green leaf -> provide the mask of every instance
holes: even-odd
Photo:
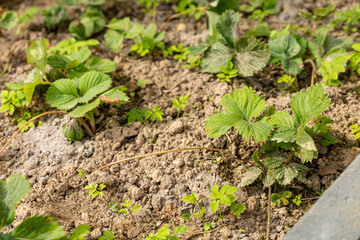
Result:
[[[111,29],[125,32],[128,31],[129,31],[130,27],[131,21],[129,17],[127,17],[120,20],[112,19],[110,23],[107,25],[106,26]]]
[[[25,81],[23,82],[27,84],[25,86],[24,84],[23,91],[25,95],[27,103],[31,103],[34,91],[37,86],[43,83],[42,76],[39,70],[40,69],[32,69],[34,70],[30,71],[25,80]]]
[[[81,225],[77,227],[71,232],[73,232],[70,237],[70,240],[84,240],[85,238],[84,234],[85,235],[90,233],[89,229],[92,228],[88,225]]]
[[[89,101],[95,97],[99,94],[107,90],[111,87],[112,81],[109,75],[99,72],[93,71],[91,71],[86,73],[80,78],[79,83],[79,90],[82,97],[79,98],[78,102],[80,103],[84,103]]]
[[[243,175],[241,179],[241,181],[240,185],[244,187],[245,186],[247,186],[251,184],[262,174],[262,170],[260,168],[256,167],[250,167]]]
[[[266,140],[270,134],[270,127],[266,123],[258,122],[251,122],[252,119],[260,115],[266,108],[265,100],[256,94],[251,88],[246,87],[240,90],[235,89],[233,94],[228,94],[223,97],[222,104],[226,109],[221,113],[215,114],[208,120],[205,128],[207,133],[211,137],[219,137],[227,132],[231,127],[235,126],[239,132],[239,134],[248,142],[252,136],[257,143],[261,140]]]
[[[79,101],[78,98],[79,98],[75,84],[72,80],[68,79],[60,79],[56,81],[49,87],[46,97],[46,101],[50,106],[55,107],[61,110],[67,110],[71,109],[76,106]]]
[[[116,66],[115,62],[112,61],[107,59],[103,59],[96,56],[92,56],[94,57],[89,58],[87,62],[85,63],[85,67],[89,69],[90,71],[92,70],[101,72],[106,73],[112,72],[112,71],[116,70]]]
[[[240,216],[242,212],[243,213],[245,211],[246,207],[244,205],[235,203],[234,201],[233,203],[232,203],[230,208],[234,215],[236,216]]]
[[[196,204],[198,200],[198,195],[196,193],[192,193],[192,194],[184,196],[183,199],[184,202],[187,202],[191,203]]]
[[[140,205],[136,205],[131,208],[132,212],[136,213],[143,207]]]
[[[306,91],[302,90],[296,93],[292,98],[290,103],[293,114],[294,113],[296,121],[298,125],[305,124],[318,117],[329,107],[331,100],[325,92],[321,84],[315,84]]]
[[[26,51],[27,55],[27,61],[30,65],[31,64],[37,68],[45,75],[45,71],[47,63],[47,55],[48,41],[47,39],[43,39],[41,40],[36,40],[28,47]]]
[[[100,240],[111,240],[115,238],[115,236],[112,232],[108,231],[106,231],[102,234],[104,235],[98,238]]]
[[[111,29],[107,31],[104,36],[107,47],[115,52],[119,52],[121,50],[123,46],[122,46],[124,39],[124,34],[115,30],[114,30]]]
[[[273,114],[267,122],[273,126],[280,128],[281,127],[292,129],[294,129],[295,123],[293,117],[286,111],[280,111]]]
[[[123,88],[120,86],[121,87],[117,87],[110,90],[101,95],[100,97],[104,102],[116,104],[123,104],[129,102],[128,100],[129,100],[128,96],[121,90],[119,90]],[[106,98],[103,97],[105,96]]]
[[[26,219],[11,232],[10,231],[10,235],[16,239],[21,239],[52,240],[63,239],[66,235],[59,223],[53,221],[53,218],[45,216],[33,216]]]
[[[230,47],[234,48],[237,37],[235,29],[240,18],[241,14],[238,13],[230,10],[231,11],[227,11],[222,14],[217,22],[216,27],[217,31],[221,34],[227,43]]]
[[[175,235],[177,235],[187,232],[189,228],[187,226],[181,225],[177,227],[172,230]]]
[[[77,141],[81,141],[84,135],[84,133],[80,125],[77,121],[71,121],[65,125],[62,130],[64,135],[70,140],[70,144],[71,143],[75,140]]]
[[[249,30],[246,33],[247,36],[262,37],[267,37],[269,36],[271,32],[269,27],[267,23],[263,23],[258,25],[254,27],[253,27]]]
[[[81,106],[70,112],[69,111],[69,116],[75,118],[77,118],[84,117],[86,113],[87,113],[91,111],[97,107],[98,107],[101,101],[100,98],[97,98],[96,100],[92,102]]]
[[[305,131],[304,127],[300,126],[298,129],[296,138],[296,142],[300,147],[305,149],[309,151],[317,151],[317,149],[314,141],[312,137]]]
[[[226,46],[220,42],[215,42],[205,53],[200,66],[202,72],[216,73],[220,71],[220,67],[226,67],[227,63],[233,58],[234,54],[234,50],[231,49]]]
[[[239,72],[239,74],[246,77],[251,76],[258,71],[264,68],[267,64],[269,60],[270,56],[270,50],[268,46],[263,42],[251,36],[249,37],[244,37],[240,39],[236,42],[236,52],[235,56],[233,60],[234,66]]]
[[[218,200],[213,200],[210,204],[210,208],[213,213],[215,213],[218,209],[220,205],[220,201]]]
[[[145,110],[134,109],[134,108],[130,110],[131,111],[125,113],[128,117],[128,123],[134,122],[136,121],[143,122],[144,114],[146,110],[147,112],[146,108]]]
[[[14,219],[14,215],[16,207],[20,201],[22,199],[26,196],[30,188],[30,184],[25,178],[25,177],[20,174],[15,174],[17,175],[12,175],[5,180],[5,181],[0,179],[0,229],[11,224]]]
[[[7,11],[1,15],[0,20],[0,28],[4,28],[8,30],[10,30],[16,26],[18,21],[18,16],[16,12],[12,11]]]

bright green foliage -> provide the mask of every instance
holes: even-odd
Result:
[[[94,198],[99,195],[99,196],[103,197],[103,193],[102,190],[107,186],[103,184],[90,184],[86,186],[85,185],[85,189],[89,190],[89,195],[93,198]]]
[[[310,13],[304,10],[300,10],[299,12],[299,16],[302,18],[309,20],[311,23],[316,22],[323,20],[329,16],[329,15],[335,11],[335,4],[331,4],[323,8],[314,9],[313,14]]]
[[[0,20],[0,29],[3,28],[9,30],[10,30],[16,26],[17,25],[18,17],[17,13],[13,11],[7,11],[1,15]]]
[[[186,99],[188,99],[189,95],[184,95],[186,96],[180,96],[179,99],[174,99],[173,101],[173,105],[172,107],[176,108],[178,112],[177,117],[179,117],[181,109],[186,107],[186,103],[188,103],[190,102]]]
[[[67,12],[63,5],[56,5],[54,6],[42,11],[42,16],[44,16],[44,24],[46,28],[50,30],[56,28],[58,25],[67,20]]]
[[[191,50],[190,56],[198,55],[204,53],[201,61],[200,68],[202,72],[218,73],[221,67],[226,68],[229,61],[233,62],[233,67],[239,71],[239,75],[244,76],[251,76],[256,72],[265,67],[270,57],[270,51],[267,45],[264,43],[251,36],[240,38],[236,35],[235,29],[238,23],[240,16],[240,14],[230,10],[224,12],[219,18],[215,26],[216,35],[211,36],[203,43],[195,47],[188,48]]]
[[[338,78],[338,74],[341,73],[345,72],[345,68],[349,59],[350,59],[352,55],[345,52],[336,52],[333,54],[328,55],[320,64],[321,66],[318,70],[318,74],[322,75],[324,83],[329,86],[335,86],[340,84],[341,82]]]
[[[205,11],[200,9],[202,6],[203,8],[203,4],[199,3],[195,0],[180,0],[176,9],[176,12],[181,13],[188,12],[185,14],[183,14],[184,17],[188,15],[190,15],[188,16],[194,15],[195,19],[198,20],[204,15],[205,15]]]
[[[81,225],[72,230],[72,234],[69,236],[68,234],[68,238],[71,240],[85,240],[85,235],[90,233],[89,229],[92,228],[88,225]]]
[[[295,34],[290,34],[286,35],[276,36],[276,38],[270,38],[269,44],[271,52],[271,56],[270,63],[273,64],[280,62],[283,67],[285,72],[291,74],[289,75],[296,76],[300,72],[303,63],[302,58],[306,50],[307,46],[307,42],[304,38],[299,35]]]
[[[220,82],[228,82],[230,83],[232,78],[238,76],[238,71],[237,69],[233,69],[233,63],[230,61],[229,61],[226,68],[224,67],[220,67],[220,73],[219,73],[216,75],[219,79],[220,77]]]
[[[147,109],[143,109],[139,110],[140,109],[134,109],[134,108],[132,109],[128,112],[124,113],[128,116],[128,123],[135,122],[135,121],[142,122],[143,122],[144,118],[145,118],[145,114],[148,110]]]
[[[207,123],[205,130],[210,137],[219,137],[226,133],[231,128],[235,126],[242,137],[248,142],[252,137],[257,143],[262,140],[266,140],[270,135],[270,128],[266,123],[252,120],[257,117],[265,110],[266,106],[265,100],[256,94],[255,91],[248,87],[246,87],[240,90],[235,89],[233,94],[228,94],[224,96],[221,103],[226,109],[222,112],[211,116]]]
[[[200,65],[201,63],[201,58],[199,58],[195,56],[188,56],[187,63],[189,63],[183,66],[185,68],[194,68]]]
[[[23,118],[21,118],[17,119],[17,125],[20,129],[23,125],[24,127],[21,130],[21,132],[24,132],[30,129],[30,128],[35,126],[34,122],[31,122],[26,125],[27,126],[24,126],[30,118],[31,118],[31,114],[28,112],[24,112],[23,114]]]
[[[27,56],[27,62],[31,64],[35,67],[40,70],[42,74],[45,74],[45,70],[47,63],[47,53],[48,43],[47,39],[44,39],[40,40],[35,40],[29,47],[26,52]]]
[[[98,238],[100,240],[112,240],[116,237],[115,236],[112,232],[108,231],[106,231],[102,234],[104,235]],[[117,240],[116,238],[115,240]]]
[[[11,117],[14,113],[16,108],[21,108],[29,105],[29,103],[26,99],[25,95],[24,95],[23,91],[19,90],[13,90],[7,91],[9,90],[5,90],[1,91],[1,99],[2,107],[0,108],[0,112],[2,112],[7,111]]]
[[[331,22],[332,25],[338,25],[342,24],[343,25],[343,29],[348,33],[352,32],[356,32],[358,31],[358,27],[357,27],[360,20],[360,6],[359,4],[355,4],[350,10],[348,10],[340,12],[336,12],[335,15],[335,20],[334,18]]]
[[[165,32],[163,32],[157,33],[157,26],[154,24],[150,24],[138,35],[134,37],[134,41],[135,43],[132,47],[130,51],[131,52],[135,52],[139,55],[144,56],[148,54],[157,48],[164,50],[164,46],[163,42],[162,42],[165,36]]]
[[[75,53],[80,51],[81,48],[92,46],[96,46],[100,44],[100,42],[96,40],[92,39],[82,41],[78,41],[74,38],[70,38],[69,40],[64,40],[60,42],[55,46],[49,49],[48,51],[51,55],[52,54],[71,55]]]
[[[217,221],[221,221],[221,205],[230,206],[231,206],[231,209],[234,213],[234,215],[238,216],[245,210],[245,206],[238,204],[235,202],[237,198],[234,194],[238,189],[238,188],[233,186],[227,185],[222,186],[220,190],[218,185],[212,185],[211,190],[210,199],[212,200],[210,204],[210,208],[213,213],[217,212],[219,209],[219,220]]]
[[[109,208],[114,211],[118,212],[123,213],[126,215],[128,215],[131,211],[132,213],[136,213],[143,207],[140,205],[136,205],[132,207],[130,207],[132,204],[132,200],[125,200],[125,202],[120,205],[124,208],[120,208],[115,202],[110,203]]]
[[[157,120],[161,122],[163,119],[163,117],[162,117],[164,113],[161,110],[160,112],[161,108],[160,106],[156,106],[152,108],[150,109],[152,110],[147,110],[144,114],[145,119],[150,119],[151,121],[155,121]]]
[[[74,120],[72,120],[64,126],[62,130],[64,135],[70,140],[70,144],[71,143],[75,140],[78,141],[82,140],[82,139],[84,135],[83,129],[81,127],[78,121]]]
[[[188,227],[186,226],[181,225],[173,229],[172,228],[172,233],[171,235],[171,230],[169,226],[166,223],[164,226],[159,229],[158,230],[156,233],[150,233],[146,238],[145,236],[144,240],[179,240],[178,235],[180,235],[188,231]]]
[[[189,56],[190,50],[187,48],[183,48],[183,44],[181,43],[179,43],[178,46],[174,45],[171,46],[165,50],[163,52],[164,57],[166,57],[170,55],[173,55],[174,53],[178,53],[173,56],[174,59],[178,60],[178,62],[180,62],[184,61],[188,59],[188,54]]]
[[[271,194],[271,201],[272,203],[280,206],[284,205],[288,205],[289,204],[289,200],[288,200],[292,195],[293,194],[289,191],[283,191],[279,193],[275,193]]]
[[[249,1],[249,5],[244,4],[240,6],[240,9],[248,13],[253,13],[248,17],[251,19],[255,21],[261,22],[263,19],[269,15],[273,15],[278,13],[281,10],[275,9],[276,4],[276,0],[255,0],[253,1]]]
[[[79,39],[84,40],[89,38],[96,33],[100,32],[105,26],[107,20],[102,11],[97,8],[93,7],[88,7],[85,12],[80,18],[79,20],[75,20],[70,23],[69,28],[69,32],[75,37]]]
[[[357,43],[352,46],[352,48],[356,51],[352,53],[351,54],[350,66],[352,71],[356,71],[359,75],[360,73],[360,43]]]
[[[359,139],[360,137],[360,126],[356,125],[358,124],[354,124],[349,127],[352,129],[352,133],[355,134],[355,139]]]
[[[296,206],[300,206],[301,202],[301,200],[302,194],[299,194],[297,195],[291,200],[293,204],[294,203]]]
[[[139,23],[135,23],[130,29],[131,20],[127,17],[120,20],[113,18],[108,25],[105,25],[110,29],[105,33],[104,37],[108,48],[116,52],[118,52],[123,48],[122,44],[125,38],[128,38],[128,35],[132,35],[136,32],[140,33],[139,32],[138,30],[143,28]]]
[[[82,169],[77,169],[77,171],[79,174],[75,176],[83,177],[86,178],[87,177],[85,173]]]
[[[291,88],[296,91],[297,91],[297,89],[294,84],[295,80],[295,78],[293,78],[289,75],[284,74],[284,75],[281,76],[277,81],[277,83],[285,83],[285,88],[287,89]]]

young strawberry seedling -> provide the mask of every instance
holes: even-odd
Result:
[[[188,99],[189,95],[184,95],[186,96],[180,96],[179,99],[174,99],[173,102],[173,107],[177,109],[177,118],[179,118],[181,109],[186,107],[186,104],[190,102],[186,99]]]
[[[283,205],[287,205],[289,204],[289,200],[287,199],[291,198],[292,194],[290,191],[283,191],[279,193],[275,193],[271,194],[271,202],[276,205],[282,206]]]
[[[136,213],[143,207],[140,205],[136,205],[132,207],[129,206],[131,206],[133,201],[131,200],[125,200],[125,202],[120,204],[124,208],[120,208],[115,202],[110,203],[109,208],[114,211],[121,213],[125,213],[123,214],[128,215],[130,213]]]
[[[103,194],[102,190],[107,186],[103,184],[90,184],[84,187],[86,188],[83,189],[89,190],[89,196],[92,196],[90,197],[95,198],[97,196],[105,197],[103,195]]]

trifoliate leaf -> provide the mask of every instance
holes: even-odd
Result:
[[[112,81],[109,75],[100,72],[92,71],[91,71],[86,73],[80,78],[79,83],[79,88],[80,94],[83,96],[78,99],[79,104],[80,103],[84,103],[89,101],[95,97],[99,94],[107,90],[111,87]]]
[[[96,100],[90,103],[86,104],[83,105],[70,112],[69,111],[69,116],[75,118],[77,118],[84,117],[86,113],[91,111],[97,107],[98,107],[101,102],[100,98],[97,98]]]
[[[81,141],[84,135],[84,133],[80,125],[77,120],[72,120],[64,126],[62,130],[64,135],[70,140],[70,144],[71,143],[75,140],[77,141]]]
[[[239,134],[248,142],[252,136],[257,143],[261,140],[266,140],[270,134],[270,127],[266,123],[260,122],[251,122],[252,119],[260,115],[266,108],[265,100],[259,96],[250,88],[247,87],[240,90],[235,89],[233,94],[227,94],[222,98],[222,105],[227,108],[221,113],[215,114],[207,121],[206,130],[207,134],[211,137],[219,137],[227,132],[231,127],[235,126],[239,132]]]
[[[30,188],[29,182],[25,178],[25,177],[20,174],[15,174],[17,175],[12,175],[5,180],[0,180],[0,229],[11,224],[14,219],[15,210],[20,200],[24,198],[27,194]]]
[[[103,59],[96,56],[92,56],[94,57],[89,58],[87,62],[85,63],[85,67],[89,69],[90,71],[93,70],[105,73],[109,73],[115,70],[116,70],[116,66],[115,62],[112,61],[107,59]]]
[[[220,42],[215,42],[205,53],[200,66],[202,72],[216,73],[220,71],[220,67],[226,67],[228,62],[233,58],[234,54],[234,50],[231,49],[226,46]]]
[[[251,36],[242,38],[237,41],[235,46],[236,50],[235,56],[233,60],[234,65],[234,69],[238,69],[240,75],[245,76],[251,76],[258,71],[264,68],[269,60],[270,56],[270,50],[268,46],[263,42]]]
[[[48,43],[47,39],[43,39],[41,40],[36,40],[28,47],[26,51],[27,55],[27,61],[30,65],[31,64],[37,68],[45,75],[45,71],[47,63],[47,53]]]
[[[88,225],[81,225],[77,227],[73,230],[73,232],[70,236],[70,240],[84,240],[85,238],[84,234],[85,235],[90,233],[89,229],[92,228]]]
[[[50,106],[55,107],[61,110],[67,110],[71,109],[76,106],[79,101],[79,98],[75,83],[74,84],[73,80],[67,79],[60,79],[56,81],[49,87],[46,97],[46,101]]]
[[[260,168],[256,167],[251,167],[244,173],[241,179],[241,186],[247,186],[251,184],[262,174],[262,170]]]
[[[38,239],[55,240],[64,238],[66,235],[61,226],[58,222],[54,222],[53,218],[45,216],[33,216],[26,219],[11,232],[8,234],[17,239]]]
[[[235,44],[237,37],[235,29],[240,18],[241,14],[238,13],[233,11],[225,11],[220,17],[217,22],[216,27],[217,31],[221,34],[227,43],[230,47],[235,48]]]
[[[304,89],[296,93],[292,98],[290,103],[293,114],[294,113],[296,121],[298,125],[305,124],[318,117],[329,107],[331,100],[328,96],[324,91],[323,87],[319,84],[315,84],[306,91]]]

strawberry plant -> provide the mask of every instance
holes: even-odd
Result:
[[[312,26],[312,31],[311,29],[310,36],[314,32],[319,21],[321,21],[325,19],[331,14],[335,11],[335,4],[330,4],[324,8],[320,8],[314,9],[313,13],[308,12],[304,10],[300,10],[299,12],[299,16],[302,18],[306,19],[310,22]]]
[[[188,59],[188,56],[190,52],[191,51],[187,49],[189,48],[183,48],[183,44],[181,43],[179,43],[178,46],[174,45],[171,46],[165,50],[163,52],[164,57],[166,57],[170,55],[173,55],[174,53],[178,53],[173,56],[174,59],[178,60],[178,62],[180,62],[184,61]]]
[[[236,34],[235,29],[238,23],[240,16],[240,14],[229,9],[220,16],[215,26],[216,34],[211,35],[206,41],[198,46],[189,48],[192,56],[204,53],[204,54],[201,60],[200,68],[202,72],[217,73],[219,72],[221,67],[226,68],[229,61],[232,62],[234,69],[237,69],[240,76],[251,76],[256,72],[265,67],[270,57],[270,51],[267,45],[264,43],[251,36],[240,38]]]
[[[152,121],[156,121],[156,120],[160,122],[163,120],[163,117],[162,117],[164,113],[161,110],[160,112],[161,108],[160,106],[156,106],[152,108],[150,109],[152,110],[147,110],[144,114],[145,119],[150,119]]]
[[[44,23],[45,27],[49,30],[51,30],[57,27],[58,25],[67,20],[68,14],[67,16],[67,12],[63,5],[56,5],[51,7],[50,7],[47,9],[42,11],[41,15],[44,16]]]
[[[128,98],[124,92],[127,89],[122,86],[109,89],[111,87],[112,81],[109,75],[95,71],[89,71],[79,78],[73,79],[66,79],[66,78],[57,80],[50,86],[46,95],[46,101],[49,105],[58,109],[68,111],[69,116],[73,118],[78,119],[83,126],[91,136],[96,133],[95,116],[99,114],[97,108],[101,103],[116,104],[123,104],[128,102]],[[84,117],[90,121],[91,130],[82,118]],[[80,127],[78,131],[82,131]]]
[[[249,168],[242,178],[241,186],[245,186],[254,182],[257,178],[261,177],[265,186],[270,186],[276,181],[282,185],[286,185],[290,183],[296,178],[302,182],[307,182],[306,173],[308,169],[305,165],[293,162],[293,156],[297,156],[301,159],[302,163],[311,162],[313,158],[317,158],[317,149],[312,136],[321,135],[330,131],[330,127],[326,126],[330,122],[328,118],[321,116],[322,112],[326,110],[330,104],[330,100],[327,95],[323,91],[323,86],[316,84],[306,91],[302,90],[294,95],[291,100],[291,108],[295,118],[292,117],[289,112],[285,111],[273,112],[269,111],[265,112],[267,103],[250,88],[246,87],[240,90],[234,90],[234,93],[225,95],[222,100],[222,105],[227,108],[222,112],[214,115],[207,121],[206,130],[207,134],[211,137],[219,137],[223,135],[231,128],[235,126],[239,134],[247,141],[253,140],[258,144],[259,150],[253,154],[253,159],[256,166]],[[290,151],[290,155],[286,156],[286,151]],[[265,163],[261,162],[261,158],[265,158]],[[262,147],[260,142],[263,142]]]
[[[12,11],[7,11],[1,15],[0,20],[0,35],[2,34],[1,29],[11,30],[15,27],[19,26],[26,24],[29,20],[33,20],[35,15],[39,12],[39,8],[33,7],[29,7],[26,11],[19,15],[16,12]],[[19,27],[18,27],[16,31],[17,35],[21,32],[21,28]]]
[[[89,190],[89,197],[90,195],[93,199],[94,198],[99,195],[99,196],[103,197],[103,193],[102,190],[107,186],[103,184],[90,184],[84,187],[86,188],[84,189]]]
[[[237,69],[233,69],[233,63],[230,61],[229,61],[226,68],[224,67],[220,67],[220,73],[219,73],[216,75],[219,79],[220,77],[220,82],[228,82],[230,83],[232,78],[236,78],[234,77],[238,76],[238,71]]]
[[[352,53],[351,52],[350,66],[352,71],[356,71],[359,75],[360,73],[360,43],[357,43],[352,46],[352,48],[356,51]]]

